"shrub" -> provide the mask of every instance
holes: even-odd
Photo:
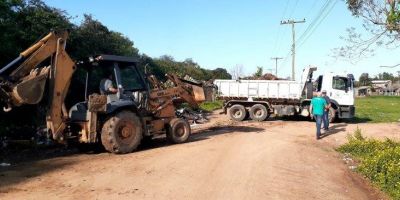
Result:
[[[213,102],[203,102],[200,106],[201,109],[207,111],[213,111],[219,109],[223,107],[223,101],[215,101]]]
[[[348,135],[348,142],[337,149],[343,153],[348,153],[357,159],[360,163],[356,170],[365,176],[395,199],[400,199],[400,143],[389,139],[382,141],[363,137],[360,129],[357,128],[353,135]]]

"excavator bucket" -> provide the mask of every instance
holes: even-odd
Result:
[[[16,84],[12,91],[11,95],[13,104],[19,106],[17,105],[26,104],[36,104],[40,102],[43,97],[44,92],[46,83],[47,77],[49,73],[49,67],[45,67],[41,69],[36,69],[32,70],[28,76],[24,77],[22,81],[20,83]]]

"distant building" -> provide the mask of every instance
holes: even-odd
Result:
[[[360,86],[362,87],[355,88],[355,95],[358,96],[368,96],[372,95],[372,87],[370,86]]]
[[[358,96],[362,96],[379,95],[400,96],[400,84],[393,84],[391,80],[375,80],[371,81],[371,86],[363,86],[356,88],[355,89],[355,95]]]
[[[375,88],[387,88],[391,86],[392,85],[392,81],[390,80],[372,80],[371,83],[372,83],[372,87]]]

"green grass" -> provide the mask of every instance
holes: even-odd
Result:
[[[212,111],[219,109],[223,107],[223,101],[217,101],[213,102],[204,102],[200,104],[200,108],[203,110],[211,112]]]
[[[349,154],[359,162],[359,164],[356,169],[360,173],[369,179],[383,191],[390,195],[394,199],[400,199],[400,142],[387,139],[383,141],[363,137],[360,129],[357,129],[354,134],[348,136],[348,142],[337,149],[340,152]]]
[[[370,97],[360,98],[356,98],[355,105],[356,106],[355,121],[363,121],[375,123],[384,122],[396,122],[400,121],[400,97],[394,96],[372,96]]]

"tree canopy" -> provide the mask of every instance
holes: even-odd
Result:
[[[347,36],[340,37],[346,42],[345,45],[334,49],[334,56],[338,58],[344,58],[354,62],[366,57],[373,56],[375,47],[397,48],[400,44],[399,42],[400,34],[400,11],[399,0],[345,0],[349,10],[354,16],[363,20],[363,30],[366,35],[361,34],[360,31],[353,27],[347,28]]]
[[[171,56],[166,55],[159,58],[152,58],[144,54],[141,55],[131,39],[121,33],[111,30],[106,26],[88,14],[84,15],[83,21],[79,24],[74,24],[70,21],[71,17],[65,11],[48,6],[42,0],[2,0],[0,3],[0,25],[0,44],[0,56],[0,66],[3,66],[12,60],[22,51],[31,45],[42,36],[52,30],[66,29],[70,30],[70,36],[67,45],[67,51],[73,59],[78,60],[98,54],[112,54],[116,55],[140,57],[143,65],[148,64],[152,70],[159,79],[164,79],[165,73],[176,73],[182,75],[189,75],[198,80],[207,80],[219,78],[229,78],[231,77],[227,71],[221,68],[213,70],[204,69],[196,63],[193,59],[189,58],[181,62],[177,61]]]

